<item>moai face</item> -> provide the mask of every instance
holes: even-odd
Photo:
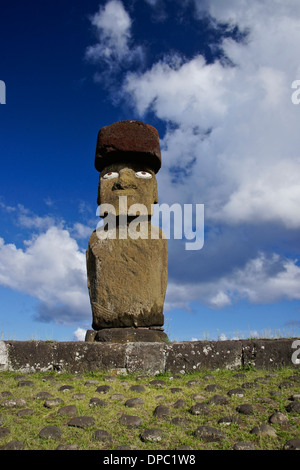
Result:
[[[102,170],[100,174],[98,190],[98,197],[97,202],[100,207],[100,214],[102,217],[101,208],[101,204],[110,204],[114,207],[117,216],[121,213],[131,216],[136,215],[136,207],[130,211],[130,207],[135,204],[143,204],[145,213],[150,217],[153,213],[153,204],[158,203],[157,184],[156,177],[154,171],[148,167],[137,163],[113,163]],[[120,206],[120,197],[126,196],[127,200],[127,207]]]

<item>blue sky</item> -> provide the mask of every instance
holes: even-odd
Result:
[[[202,250],[187,251],[182,240],[169,240],[169,276],[165,307],[165,329],[171,340],[231,338],[261,335],[299,335],[300,321],[300,184],[299,133],[300,106],[292,102],[292,83],[300,78],[299,57],[296,46],[299,42],[300,6],[298,0],[227,0],[135,0],[36,2],[15,0],[1,5],[0,52],[0,79],[6,83],[6,104],[0,104],[1,171],[0,176],[0,332],[3,339],[46,339],[65,340],[82,339],[92,320],[86,283],[85,253],[89,236],[97,226],[96,208],[98,174],[93,166],[97,132],[101,127],[123,119],[138,119],[155,126],[161,135],[162,167],[158,175],[159,203],[205,204],[205,241]]]

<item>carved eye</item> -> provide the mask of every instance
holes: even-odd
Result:
[[[117,178],[119,176],[118,172],[110,172],[106,173],[103,177],[103,179],[108,179]]]
[[[135,175],[137,178],[141,178],[148,179],[152,178],[152,177],[151,173],[144,171],[139,171],[135,173]]]

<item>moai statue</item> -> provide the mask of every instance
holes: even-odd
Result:
[[[98,134],[95,161],[95,167],[100,172],[97,203],[100,209],[99,214],[105,224],[93,232],[90,238],[87,251],[87,266],[88,284],[93,320],[92,326],[94,331],[87,331],[86,340],[119,342],[140,341],[165,341],[167,337],[163,330],[164,319],[163,310],[167,281],[167,241],[161,229],[152,225],[153,205],[158,202],[156,174],[161,166],[161,156],[158,131],[151,126],[138,121],[120,121],[100,129]]]

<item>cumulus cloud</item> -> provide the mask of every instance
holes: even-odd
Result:
[[[0,242],[0,284],[31,296],[39,301],[37,308],[37,319],[43,321],[53,321],[66,324],[86,318],[90,313],[90,308],[87,288],[85,260],[85,253],[80,250],[75,239],[71,237],[68,231],[59,227],[53,226],[24,242],[25,248],[17,248],[15,244],[6,243],[1,237]]]
[[[95,30],[97,40],[96,44],[89,46],[86,50],[86,59],[95,63],[105,64],[106,70],[100,74],[96,74],[96,80],[111,72],[116,70],[121,64],[128,66],[130,64],[142,61],[143,57],[143,50],[141,46],[132,46],[131,42],[131,19],[124,7],[122,2],[118,0],[110,0],[104,6],[100,6],[99,11],[89,18]]]
[[[220,309],[235,303],[241,300],[246,300],[252,303],[260,304],[264,304],[276,302],[280,300],[300,300],[300,294],[299,290],[300,280],[300,268],[296,260],[283,258],[276,254],[268,256],[264,253],[260,253],[258,257],[248,260],[242,268],[234,268],[231,273],[220,277],[214,281],[206,282],[204,281],[178,285],[176,282],[171,282],[168,287],[166,299],[166,309],[179,308],[191,309],[190,304],[197,301],[207,305],[212,308]]]
[[[278,222],[288,228],[300,228],[299,210],[300,196],[298,181],[300,170],[297,139],[298,108],[291,103],[291,84],[300,72],[298,60],[294,52],[300,26],[299,5],[292,0],[277,3],[275,9],[269,0],[262,2],[255,0],[246,6],[241,2],[221,2],[217,0],[207,3],[205,13],[209,13],[216,23],[227,23],[248,31],[247,39],[241,42],[226,37],[222,43],[223,54],[230,59],[230,64],[220,59],[208,64],[200,53],[189,60],[180,56],[179,52],[155,63],[146,72],[128,72],[123,87],[124,93],[128,94],[141,117],[150,112],[167,123],[167,133],[162,137],[163,159],[163,183],[162,197],[167,198],[174,194],[183,202],[205,202],[207,220],[231,224],[247,222],[251,223]],[[181,171],[182,178],[174,181],[174,167]],[[199,8],[199,15],[203,13],[203,2],[194,2]]]

